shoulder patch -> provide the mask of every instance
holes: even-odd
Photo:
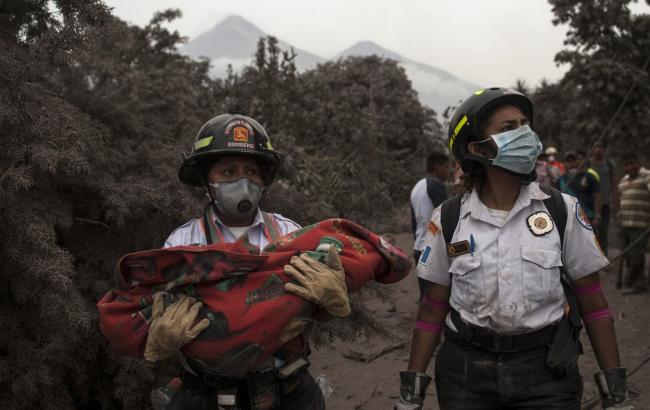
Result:
[[[576,218],[580,224],[581,225],[585,228],[589,230],[593,230],[588,217],[586,213],[579,202],[576,202],[575,208],[576,210],[575,215],[576,213]]]
[[[554,224],[552,219],[548,213],[543,211],[542,211],[531,214],[527,219],[527,225],[532,234],[536,236],[542,236],[551,232],[554,228]]]
[[[435,237],[440,231],[440,229],[436,223],[432,221],[429,221],[427,228],[428,232],[429,232]]]

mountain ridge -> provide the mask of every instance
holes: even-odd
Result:
[[[293,49],[296,54],[296,67],[300,72],[315,68],[318,64],[351,56],[365,56],[374,55],[398,61],[408,76],[422,103],[432,108],[440,115],[449,106],[456,105],[479,87],[461,79],[443,69],[407,58],[370,40],[359,41],[328,59],[322,57],[291,45],[285,41],[278,39],[278,46],[284,50]],[[211,29],[193,39],[181,48],[180,52],[195,58],[207,57],[211,60],[211,76],[223,78],[226,74],[228,65],[232,66],[236,72],[251,62],[256,50],[258,39],[268,35],[245,18],[237,15],[229,15]]]

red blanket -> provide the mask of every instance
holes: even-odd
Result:
[[[202,301],[204,305],[197,321],[206,317],[211,321],[210,327],[182,349],[185,356],[199,362],[216,373],[225,375],[244,374],[260,365],[282,345],[279,336],[292,318],[310,316],[315,308],[313,304],[284,291],[283,284],[292,279],[284,273],[283,267],[296,252],[313,251],[322,243],[333,243],[342,248],[340,255],[345,271],[348,291],[356,291],[371,279],[385,284],[399,281],[409,273],[411,261],[402,251],[379,236],[352,222],[340,219],[331,219],[309,226],[285,236],[268,245],[261,254],[253,254],[242,242],[204,246],[184,246],[133,253],[122,257],[116,267],[117,289],[111,290],[97,304],[100,315],[100,329],[116,348],[126,354],[137,357],[143,356],[151,312],[152,296],[154,292],[165,291],[169,293],[168,304],[177,294],[185,294]],[[313,252],[315,258],[327,253]]]

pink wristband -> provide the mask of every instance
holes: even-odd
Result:
[[[446,311],[450,310],[450,304],[446,301],[435,301],[430,299],[425,295],[422,300],[421,303],[433,309],[441,310],[442,311]]]
[[[605,308],[597,310],[588,313],[582,316],[583,323],[586,325],[596,320],[608,317],[611,318],[612,316],[611,312],[608,308]]]
[[[592,285],[584,287],[575,287],[575,291],[577,295],[581,295],[581,296],[594,294],[599,292],[602,291],[602,286],[600,282],[597,282]]]
[[[420,320],[416,320],[416,329],[426,332],[430,333],[434,333],[437,334],[441,332],[442,328],[443,327],[439,324],[433,323]]]

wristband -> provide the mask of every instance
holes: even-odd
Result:
[[[586,325],[596,320],[602,319],[607,317],[612,318],[612,316],[611,312],[608,308],[604,308],[602,309],[596,310],[588,313],[582,316],[583,323]]]
[[[442,326],[439,324],[419,320],[416,321],[416,326],[415,328],[424,332],[438,334],[442,331]]]
[[[575,287],[575,293],[578,295],[582,296],[594,294],[602,291],[602,286],[600,282],[597,282],[593,284],[588,286],[582,287]]]
[[[435,301],[430,299],[425,295],[422,300],[421,303],[433,309],[444,311],[449,311],[451,307],[448,301]]]

